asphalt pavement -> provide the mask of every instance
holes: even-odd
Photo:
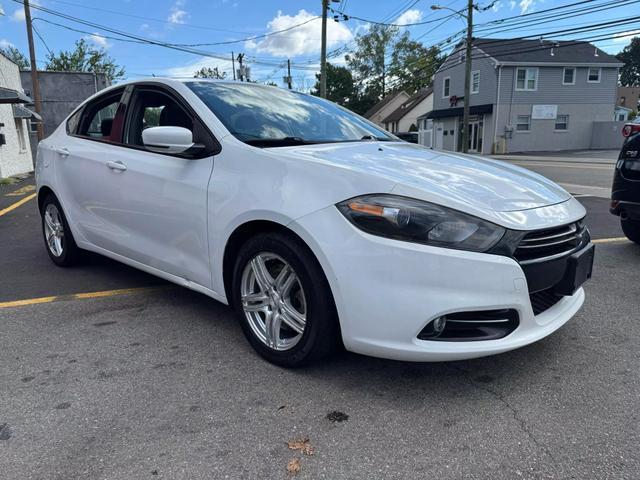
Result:
[[[53,266],[44,249],[36,203],[32,199],[0,215],[0,326],[0,479],[288,479],[405,479],[409,478],[470,479],[554,478],[559,479],[636,479],[640,470],[640,381],[640,268],[640,247],[623,240],[615,217],[609,215],[607,198],[580,195],[593,237],[598,239],[594,277],[586,286],[586,305],[565,327],[541,342],[503,355],[462,362],[415,364],[375,359],[343,352],[311,368],[289,371],[265,363],[250,347],[227,306],[96,255],[88,255],[84,264],[67,270]],[[0,213],[32,194],[6,196],[34,182],[28,178],[21,184],[0,187]],[[314,454],[289,449],[287,442],[308,439]],[[295,476],[287,472],[287,464],[296,457],[302,468]],[[3,302],[25,301],[21,306],[2,307]]]

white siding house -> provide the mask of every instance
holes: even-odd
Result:
[[[393,133],[414,131],[418,131],[418,117],[427,113],[433,109],[433,90],[430,88],[424,88],[417,92],[390,114],[383,120],[384,128]]]
[[[28,119],[32,116],[32,112],[24,107],[23,104],[32,102],[24,93],[20,81],[20,75],[18,66],[6,57],[0,54],[0,107],[0,179],[15,175],[32,171],[33,167],[29,140]]]
[[[410,98],[409,94],[403,91],[398,91],[387,95],[380,101],[365,113],[363,116],[374,123],[383,128],[385,128],[384,123],[384,119]]]

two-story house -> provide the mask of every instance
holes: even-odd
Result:
[[[410,98],[410,95],[404,91],[397,91],[388,94],[381,100],[369,109],[363,116],[379,126],[385,129],[384,119],[398,108]]]
[[[593,122],[611,121],[616,101],[618,70],[622,65],[616,58],[586,42],[509,39],[475,39],[473,47],[470,105],[469,151],[486,154],[512,152],[587,149],[592,145]],[[423,139],[428,132],[431,136],[429,145],[439,149],[460,151],[462,141],[465,64],[464,44],[459,44],[447,58],[434,77],[434,110],[419,120]]]

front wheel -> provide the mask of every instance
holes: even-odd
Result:
[[[621,226],[624,233],[627,238],[635,243],[640,244],[640,221],[636,220],[632,220],[627,218],[628,219],[621,219]]]
[[[257,235],[244,244],[238,255],[233,275],[233,301],[244,333],[255,350],[270,362],[287,367],[297,367],[328,354],[338,342],[339,331],[336,312],[329,285],[317,261],[302,242],[291,236],[275,233]]]

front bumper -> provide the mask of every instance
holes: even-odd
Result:
[[[515,260],[502,256],[439,248],[387,239],[367,234],[354,227],[333,206],[306,216],[290,225],[314,250],[330,283],[340,318],[343,341],[348,350],[373,356],[406,361],[440,361],[466,359],[500,353],[527,345],[545,337],[559,328],[577,312],[585,298],[581,288],[538,315],[534,315],[524,272]],[[418,340],[418,335],[427,324],[437,317],[456,312],[513,309],[519,314],[519,325],[512,333],[502,339],[462,342]]]

